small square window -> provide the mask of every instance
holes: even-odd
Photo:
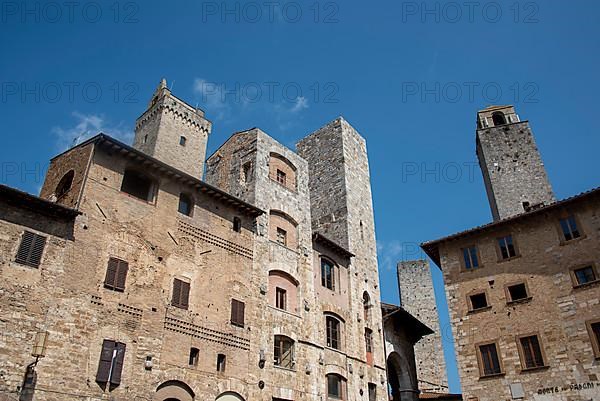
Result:
[[[574,216],[572,215],[567,217],[559,220],[560,226],[562,231],[563,237],[565,241],[569,241],[573,239],[579,238],[581,235],[579,230]]]
[[[179,144],[182,146],[186,146],[187,140],[188,139],[184,136],[180,136]]]
[[[276,287],[276,307],[279,309],[286,310],[287,296],[287,292],[286,290],[282,288]]]
[[[487,293],[484,292],[475,294],[469,296],[471,311],[474,311],[486,308],[489,306],[487,300],[486,294]]]
[[[579,286],[595,282],[598,279],[594,267],[591,265],[579,268],[573,270],[573,274],[575,282],[575,284]]]
[[[285,246],[287,246],[287,231],[283,229],[278,227],[277,230],[277,242],[282,245]]]
[[[277,168],[276,176],[277,182],[281,184],[282,185],[286,185],[286,173],[278,169]]]
[[[512,302],[526,299],[529,297],[525,283],[521,283],[517,284],[511,285],[507,287],[509,297],[509,301]]]
[[[464,266],[466,270],[468,270],[477,269],[479,266],[479,262],[477,253],[477,249],[474,245],[470,247],[464,248],[462,249],[463,255]]]
[[[504,259],[508,259],[516,256],[517,255],[513,240],[512,235],[508,235],[500,238],[498,238],[498,245],[500,250],[501,258]]]

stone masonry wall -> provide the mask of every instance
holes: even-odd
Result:
[[[398,281],[400,296],[400,306],[410,313],[435,332],[424,337],[415,346],[415,352],[417,375],[419,382],[419,390],[429,392],[448,392],[448,382],[446,372],[444,354],[442,343],[441,330],[432,279],[431,275],[430,266],[427,260],[399,261],[397,268]]]

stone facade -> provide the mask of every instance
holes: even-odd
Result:
[[[40,194],[54,204],[32,197],[29,202],[77,209],[81,215],[61,224],[29,215],[27,204],[12,205],[10,213],[1,214],[0,315],[0,399],[15,399],[24,382],[23,375],[35,358],[30,355],[36,333],[49,335],[44,356],[30,369],[36,381],[25,381],[28,399],[44,401],[75,400],[215,400],[219,401],[328,400],[328,379],[340,385],[340,396],[346,400],[387,401],[387,386],[374,227],[365,141],[344,120],[337,120],[320,132],[334,140],[329,149],[311,149],[311,142],[302,143],[303,158],[257,129],[236,133],[207,160],[207,182],[201,181],[205,144],[211,126],[201,113],[172,96],[163,82],[136,126],[135,147],[130,147],[101,134],[54,158]],[[29,267],[13,262],[24,232],[33,227],[49,237],[38,267]],[[340,156],[330,166],[343,175],[319,186],[319,172],[310,166],[328,152]],[[321,216],[335,208],[338,225],[333,239],[312,233],[319,228],[311,214]],[[333,206],[312,193],[327,190],[335,181],[342,196]],[[328,288],[322,275],[328,265],[335,284]],[[286,173],[286,182],[272,174],[273,166]]]
[[[478,125],[476,139],[476,150],[482,172],[491,209],[494,220],[504,219],[524,212],[534,208],[549,204],[556,201],[528,121],[520,121],[512,106],[493,106],[478,112]]]
[[[597,272],[600,261],[600,188],[577,196],[536,208],[524,213],[421,245],[443,271],[464,399],[473,401],[522,400],[549,401],[586,401],[600,399],[600,336],[598,332],[600,321],[600,277]],[[513,175],[515,187],[530,188],[533,192],[547,185],[534,185],[543,174],[535,178],[523,173]],[[544,189],[537,200],[551,201],[550,194]],[[530,135],[528,129],[517,126],[520,133]],[[505,143],[505,136],[497,135],[495,141]],[[505,199],[521,200],[509,193]]]
[[[435,332],[427,336],[415,344],[415,354],[417,374],[420,391],[448,393],[448,382],[446,372],[440,325],[430,268],[428,260],[416,260],[414,261],[403,261],[398,263],[397,269],[400,298],[400,306],[410,313]]]

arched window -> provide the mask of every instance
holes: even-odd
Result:
[[[327,347],[339,350],[341,350],[342,346],[342,321],[334,315],[326,315],[326,343]]]
[[[70,170],[62,177],[59,183],[56,188],[55,192],[55,196],[59,199],[61,198],[71,189],[74,177],[74,170]]]
[[[293,278],[292,276],[285,272],[277,270],[269,271],[269,303],[278,309],[288,311],[293,313],[297,313],[297,291],[298,281]]]
[[[288,248],[294,249],[298,249],[297,222],[285,213],[277,210],[271,210],[269,224],[269,239],[282,245]]]
[[[273,152],[270,153],[269,166],[269,174],[270,178],[285,187],[294,191],[296,190],[296,167],[285,157],[279,154]]]
[[[336,266],[330,259],[322,257],[321,260],[321,285],[333,291],[335,291],[337,287],[337,270]]]
[[[371,302],[369,294],[365,291],[363,294],[363,305],[364,319],[365,323],[369,322],[370,318],[371,310]]]
[[[327,384],[327,400],[346,400],[346,380],[341,376],[337,374],[326,374]]]
[[[276,335],[274,338],[274,365],[285,368],[291,369],[295,366],[294,353],[294,342],[291,338],[281,335]]]
[[[178,209],[179,213],[183,214],[187,216],[191,216],[192,215],[193,207],[193,202],[191,196],[187,195],[188,194],[181,193],[179,199],[179,205]]]
[[[492,114],[492,118],[494,125],[495,126],[504,125],[507,123],[506,120],[504,113],[497,111],[499,112],[495,112]]]

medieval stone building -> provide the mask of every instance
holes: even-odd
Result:
[[[443,271],[464,399],[474,401],[523,400],[548,401],[587,401],[600,399],[600,277],[598,267],[600,263],[600,192],[598,188],[564,200],[556,201],[527,121],[520,121],[512,106],[486,108],[478,113],[477,130],[477,150],[494,222],[423,244],[422,248]]]
[[[204,162],[211,125],[201,109],[193,108],[173,95],[162,81],[144,113],[137,119],[133,148],[101,133],[53,158],[39,198],[1,186],[0,231],[0,399],[6,400],[225,401],[357,400],[382,401],[388,397],[385,352],[369,169],[365,140],[341,117],[301,140],[294,153],[257,128],[235,134]],[[407,315],[402,333],[410,347],[428,330]],[[414,391],[402,400],[416,400],[416,380]]]

